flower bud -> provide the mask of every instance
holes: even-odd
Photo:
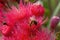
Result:
[[[32,14],[36,16],[43,16],[45,11],[43,6],[39,5],[33,5],[31,8]]]
[[[50,25],[51,27],[51,29],[55,29],[59,21],[59,17],[55,16],[54,15],[51,19]]]

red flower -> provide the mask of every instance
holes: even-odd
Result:
[[[35,5],[31,4],[23,5],[22,2],[22,0],[20,0],[21,2],[21,4],[19,4],[20,6],[19,5],[18,9],[14,6],[10,7],[12,8],[7,10],[9,11],[5,12],[7,13],[3,15],[5,16],[4,21],[6,22],[5,26],[3,23],[1,27],[2,27],[2,30],[1,30],[4,37],[4,40],[51,40],[49,39],[53,40],[55,40],[53,39],[55,38],[51,39],[52,36],[50,36],[51,34],[49,30],[47,33],[47,29],[43,30],[45,29],[42,29],[42,23],[44,22],[43,19],[44,11],[44,7],[43,7],[40,5]],[[33,17],[33,18],[32,19],[32,17]],[[7,35],[7,36],[6,37],[6,35]]]

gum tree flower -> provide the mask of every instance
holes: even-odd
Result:
[[[43,6],[40,5],[34,5],[29,3],[27,5],[25,5],[22,3],[22,0],[20,0],[20,3],[17,9],[15,6],[11,6],[11,9],[8,9],[8,11],[4,15],[5,18],[3,18],[4,20],[3,22],[5,22],[4,24],[3,23],[0,24],[1,25],[1,28],[0,29],[1,29],[1,32],[3,37],[3,40],[54,40],[55,38],[52,35],[53,33],[50,33],[50,31],[47,29],[42,28],[42,24],[45,21],[43,20],[44,12],[45,11]],[[1,24],[2,24],[2,25]],[[47,31],[48,30],[48,31]]]

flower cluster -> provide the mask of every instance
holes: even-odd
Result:
[[[19,5],[17,9],[15,6],[11,6],[11,9],[7,9],[9,10],[7,12],[3,11],[5,12],[1,12],[4,10],[1,11],[0,9],[0,27],[1,25],[0,29],[2,33],[3,37],[3,40],[55,40],[54,36],[53,38],[53,33],[52,33],[46,28],[42,28],[42,26],[45,21],[44,19],[43,21],[44,17],[43,19],[44,15],[45,10],[44,7],[39,4],[40,5],[37,5],[29,3],[25,5],[22,3],[22,0],[19,2],[21,3],[17,5]]]

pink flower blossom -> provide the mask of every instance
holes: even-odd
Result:
[[[21,3],[20,3],[18,8],[17,8],[14,6],[10,7],[12,8],[7,11],[9,12],[5,12],[7,13],[3,15],[6,17],[2,19],[4,19],[3,23],[5,20],[5,24],[2,23],[1,30],[3,36],[3,40],[54,40],[54,38],[50,38],[53,36],[50,34],[54,34],[49,32],[51,31],[46,31],[49,29],[44,29],[46,30],[42,29],[42,23],[44,22],[43,19],[44,11],[44,7],[40,5],[27,4],[27,6],[22,4],[22,0],[21,1]]]

